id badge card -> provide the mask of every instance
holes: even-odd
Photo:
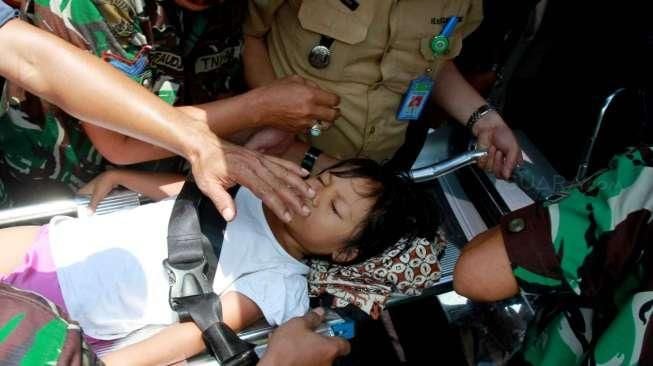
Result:
[[[422,75],[412,80],[397,112],[397,119],[410,121],[419,119],[422,113],[424,108],[428,101],[434,84],[434,82],[428,75]]]

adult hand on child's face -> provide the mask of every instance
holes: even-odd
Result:
[[[306,131],[318,121],[321,121],[322,129],[328,129],[336,118],[341,114],[337,108],[339,101],[339,96],[320,88],[313,82],[296,75],[288,77],[276,80],[271,83],[253,90],[246,94],[252,98],[251,105],[258,115],[258,120],[264,125],[276,127],[285,131],[297,133]]]
[[[283,365],[294,366],[303,366],[308,365],[322,366],[331,365],[337,357],[347,355],[350,351],[350,344],[345,340],[339,337],[329,337],[316,333],[315,329],[324,321],[324,309],[318,308],[301,317],[293,318],[273,332],[269,339],[267,351],[259,362],[259,366]]]
[[[272,127],[268,127],[257,132],[243,145],[248,148],[263,153],[278,156],[282,156],[292,144],[295,138],[293,133],[280,130]]]
[[[217,139],[205,138],[194,154],[189,154],[193,175],[198,186],[206,195],[210,197],[220,212],[227,221],[232,220],[236,213],[236,208],[233,200],[226,190],[237,183],[249,188],[269,208],[281,219],[288,223],[292,218],[292,212],[308,216],[310,209],[303,203],[305,198],[311,199],[316,194],[301,177],[310,174],[295,164],[282,159],[266,155]],[[298,197],[298,194],[305,197]]]
[[[479,148],[488,148],[488,157],[479,162],[480,167],[495,174],[498,178],[509,179],[513,170],[517,164],[523,162],[521,149],[512,131],[501,118],[498,113],[492,112],[477,122],[473,128],[473,133],[477,138]]]

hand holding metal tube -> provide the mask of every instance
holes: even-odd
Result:
[[[318,308],[301,317],[293,318],[273,332],[269,339],[268,349],[259,362],[258,366],[272,366],[276,365],[299,366],[309,365],[321,366],[332,365],[335,358],[348,354],[350,350],[350,344],[344,339],[337,337],[329,337],[313,332],[324,320],[324,309]]]
[[[417,183],[431,180],[446,175],[466,166],[471,165],[488,156],[487,148],[468,151],[462,154],[446,160],[422,168],[411,170],[409,174],[410,178]],[[513,169],[511,179],[514,183],[535,201],[543,201],[550,197],[556,192],[556,188],[548,181],[542,177],[538,177],[535,169],[532,163],[528,162],[522,162]]]

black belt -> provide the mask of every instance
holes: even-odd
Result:
[[[222,322],[222,313],[219,298],[211,289],[222,246],[226,222],[217,211],[213,203],[203,195],[194,182],[186,182],[183,187],[174,204],[168,227],[168,258],[162,262],[169,276],[170,285],[169,302],[172,309],[177,312],[181,322],[192,321],[199,327],[208,350],[222,365],[234,365],[245,366],[254,365],[259,361],[254,349],[254,345],[240,339],[232,329]],[[229,192],[234,196],[237,189]]]

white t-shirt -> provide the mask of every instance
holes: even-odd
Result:
[[[51,220],[49,233],[52,253],[65,304],[72,318],[80,323],[86,334],[97,339],[117,339],[148,325],[166,325],[179,321],[176,313],[171,310],[168,303],[168,278],[161,262],[167,257],[167,229],[174,199],[167,200],[109,214],[79,219],[58,216]],[[268,322],[274,325],[280,324],[295,316],[303,315],[308,309],[308,298],[306,278],[309,268],[289,255],[275,239],[264,216],[261,201],[245,188],[240,188],[236,198],[238,213],[235,219],[227,225],[222,249],[213,285],[214,290],[218,295],[228,290],[234,290],[248,297],[258,305]]]

